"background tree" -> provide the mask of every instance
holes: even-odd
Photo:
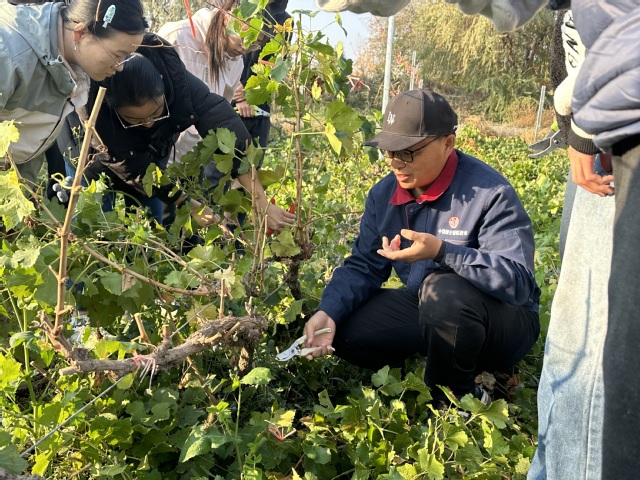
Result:
[[[510,111],[521,107],[524,102],[537,100],[540,86],[548,82],[553,16],[549,11],[542,11],[524,27],[512,33],[498,33],[489,20],[480,16],[465,15],[454,5],[428,0],[415,0],[398,14],[395,21],[394,66],[392,73],[392,85],[398,90],[405,90],[409,85],[412,52],[416,52],[418,69],[414,72],[418,80],[423,80],[425,87],[463,96],[477,113],[484,113],[497,120],[503,120]],[[387,19],[372,18],[369,38],[359,53],[355,69],[362,72],[370,80],[373,90],[381,92],[386,46]]]
[[[175,21],[187,18],[187,12],[184,2],[172,0],[145,0],[143,3],[150,26],[150,31],[155,32],[165,23],[171,21]],[[192,14],[202,8],[211,7],[212,3],[202,0],[189,0],[190,9]]]

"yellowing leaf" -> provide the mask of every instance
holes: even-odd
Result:
[[[17,174],[12,168],[10,171],[0,172],[0,216],[7,229],[12,229],[26,216],[31,215],[35,210],[34,206],[24,195],[21,190]]]
[[[0,157],[4,157],[7,153],[10,143],[16,143],[19,139],[19,133],[18,128],[14,125],[14,121],[4,121],[0,123]]]

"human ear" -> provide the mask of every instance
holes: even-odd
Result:
[[[451,134],[445,137],[445,147],[448,152],[449,152],[454,149],[456,140],[456,136],[453,134]]]
[[[84,35],[89,34],[89,30],[88,29],[84,24],[80,23],[79,23],[74,26],[73,31],[73,41],[77,44]]]

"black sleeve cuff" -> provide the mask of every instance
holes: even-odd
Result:
[[[588,155],[594,155],[600,152],[600,149],[594,144],[593,139],[581,137],[572,130],[569,131],[568,141],[569,145],[579,152]]]
[[[442,241],[441,245],[438,252],[434,258],[433,259],[434,262],[438,262],[438,263],[442,261],[444,257],[446,248],[446,242]]]

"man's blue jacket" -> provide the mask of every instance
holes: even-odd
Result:
[[[361,221],[359,235],[349,256],[342,267],[336,269],[323,294],[318,310],[324,311],[337,323],[356,309],[375,293],[390,276],[392,267],[410,292],[417,296],[423,280],[430,274],[437,271],[453,271],[481,290],[501,301],[533,311],[538,311],[540,291],[534,279],[534,240],[531,222],[514,189],[502,175],[480,160],[455,149],[437,180],[417,201],[399,186],[392,172],[371,189]],[[383,235],[392,240],[403,228],[433,234],[445,242],[445,255],[439,263],[429,260],[412,263],[388,260],[376,252],[381,248]],[[411,243],[403,237],[402,248],[408,247]]]

